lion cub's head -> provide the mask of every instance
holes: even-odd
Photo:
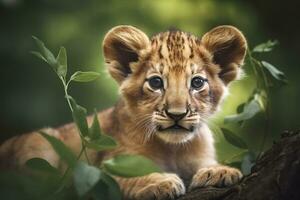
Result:
[[[137,28],[130,26],[117,26],[108,32],[105,37],[103,43],[104,56],[111,76],[119,83],[122,96],[128,113],[135,123],[132,126],[139,130],[137,134],[143,134],[144,138],[158,137],[164,141],[170,143],[182,143],[187,141],[194,137],[202,123],[216,110],[220,103],[229,83],[238,77],[239,72],[244,59],[247,46],[246,41],[242,33],[237,29],[231,26],[219,26],[210,31],[200,38],[178,30],[174,30],[160,33],[149,39],[147,35]]]

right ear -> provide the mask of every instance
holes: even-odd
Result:
[[[134,66],[130,63],[136,62],[140,60],[146,55],[150,48],[150,41],[146,34],[136,28],[132,26],[127,26],[123,25],[121,26],[117,26],[111,29],[105,36],[103,42],[103,49],[105,61],[108,67],[108,69],[112,77],[120,84],[130,73],[134,72]]]

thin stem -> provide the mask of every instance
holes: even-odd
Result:
[[[65,171],[63,175],[60,180],[58,185],[60,185],[60,187],[52,194],[54,195],[58,194],[61,190],[62,191],[65,186],[66,182],[67,175],[68,175],[71,169],[71,168],[69,165],[68,167]],[[85,146],[82,146],[81,150],[77,157],[77,161],[79,160],[83,153],[85,149]]]
[[[73,112],[73,108],[71,104],[70,99],[67,97],[69,96],[68,91],[68,87],[70,82],[69,80],[66,85],[66,82],[66,81],[64,77],[61,76],[59,77],[62,82],[63,83],[65,96],[69,107],[71,111],[72,112]],[[82,145],[81,150],[76,160],[78,161],[84,152],[84,154],[85,156],[89,164],[90,164],[87,154],[86,149],[86,147],[83,140],[82,135],[81,137],[80,131],[76,123],[77,129],[78,131],[81,139]],[[61,179],[60,183],[63,183],[65,180],[67,176],[67,175],[71,169],[71,166],[68,166],[68,167],[64,173]],[[61,184],[63,185],[56,191],[58,192],[63,188],[65,184]]]
[[[87,154],[86,148],[84,148],[84,153],[87,160],[88,164],[91,164],[89,158]]]
[[[269,85],[269,83],[266,75],[261,62],[253,58],[254,62],[258,65],[263,77],[266,91],[268,91]]]
[[[254,57],[253,59],[252,54],[249,48],[248,47],[247,51],[249,58],[249,62],[250,60],[251,65],[256,76],[258,75],[257,70],[256,70],[254,62],[253,63]]]
[[[62,77],[60,77],[61,80],[63,84],[66,98],[68,103],[69,107],[73,113],[73,109],[69,98],[67,97],[69,96],[68,92],[68,88],[71,81],[70,79],[66,84],[66,80]],[[80,135],[79,133],[82,142],[82,146],[83,148],[84,154],[88,162],[88,164],[90,164],[89,159],[87,155],[86,149],[85,146],[84,141],[81,134]],[[80,131],[78,127],[77,128],[78,132],[80,133]]]
[[[63,84],[64,88],[65,96],[67,100],[70,110],[73,112],[73,109],[69,98],[67,97],[69,96],[68,93],[68,88],[70,81],[66,84],[66,82],[64,78],[60,76],[60,78]]]
[[[257,157],[258,160],[261,156],[263,152],[267,138],[269,134],[269,120],[270,116],[269,109],[269,100],[268,102],[269,94],[269,85],[268,80],[263,68],[262,63],[254,58],[253,57],[253,61],[258,65],[262,75],[264,82],[264,87],[263,87],[266,93],[266,97],[265,110],[264,114],[265,120],[264,133],[263,137],[262,142],[259,149],[259,153]]]
[[[258,160],[261,156],[263,152],[267,138],[269,134],[270,122],[270,116],[269,107],[268,103],[266,103],[265,110],[265,122],[264,133],[265,131],[263,138],[259,151],[259,153],[257,157]]]
[[[90,164],[91,164],[87,154],[86,147],[84,140],[80,134],[82,146],[83,148],[83,152],[86,159],[89,165]]]
[[[247,51],[250,63],[251,66],[254,72],[256,78],[256,82],[258,89],[260,85],[259,79],[258,81],[257,77],[259,76],[258,72],[256,68],[256,66],[254,62],[255,59],[252,57],[252,54],[249,48],[248,47]]]
[[[269,120],[270,116],[269,109],[269,104],[268,100],[269,94],[269,83],[267,77],[263,68],[262,63],[253,57],[251,51],[248,49],[247,51],[251,65],[256,76],[257,84],[257,88],[260,89],[264,90],[266,93],[266,97],[265,110],[264,114],[265,120],[264,133],[263,137],[262,142],[259,149],[259,154],[257,157],[257,159],[261,157],[266,141],[269,134]],[[258,75],[259,74],[256,68],[256,65],[260,71],[261,75],[263,79],[262,84],[259,84]]]
[[[81,150],[76,159],[78,161],[82,155],[85,149],[85,146],[82,146]],[[63,181],[63,180],[66,176],[68,173],[68,171],[72,168],[68,167],[65,172],[61,180]]]

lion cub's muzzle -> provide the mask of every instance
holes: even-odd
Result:
[[[171,109],[166,109],[165,111],[164,109],[164,114],[170,121],[170,123],[166,126],[158,126],[158,130],[161,131],[170,131],[179,132],[177,131],[191,132],[194,130],[194,126],[190,125],[185,123],[186,120],[184,120],[188,115],[190,113],[188,109],[177,110]]]
[[[174,121],[178,121],[185,117],[187,115],[188,111],[189,110],[185,110],[185,112],[171,112],[167,110],[165,112],[167,116],[174,120]]]

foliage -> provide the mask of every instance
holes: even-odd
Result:
[[[148,174],[155,171],[159,172],[161,170],[149,160],[144,159],[144,157],[139,155],[133,157],[129,155],[118,155],[112,159],[104,161],[103,164],[104,169],[108,172],[119,176],[128,177],[143,176],[144,174]],[[137,169],[133,171],[132,170],[133,168]],[[139,166],[139,168],[136,168],[136,166]]]
[[[67,53],[65,48],[61,47],[56,58],[50,50],[46,47],[44,43],[37,38],[33,37],[40,51],[34,51],[33,54],[51,66],[54,71],[62,82],[67,102],[70,109],[76,126],[81,139],[81,150],[79,155],[75,155],[63,142],[56,138],[47,134],[46,132],[40,131],[40,134],[49,142],[60,158],[66,164],[67,168],[63,173],[58,169],[52,166],[48,161],[41,158],[34,158],[27,161],[25,166],[31,171],[32,175],[36,180],[32,183],[31,181],[26,181],[26,176],[15,174],[17,182],[20,181],[19,185],[12,186],[12,188],[19,187],[24,187],[21,183],[25,183],[33,187],[42,188],[35,190],[29,190],[25,189],[24,194],[21,192],[14,194],[7,193],[6,197],[17,195],[16,198],[31,199],[39,199],[43,198],[50,199],[95,199],[116,200],[121,199],[121,192],[118,185],[112,176],[131,177],[142,176],[154,172],[158,172],[161,170],[151,160],[139,155],[119,155],[107,160],[100,166],[91,166],[86,149],[92,149],[98,151],[110,150],[117,147],[117,142],[111,137],[101,132],[98,116],[96,110],[95,112],[91,126],[88,126],[87,117],[87,110],[78,104],[74,98],[68,93],[71,82],[89,82],[99,78],[99,73],[95,72],[85,72],[77,71],[68,79],[67,74],[68,70]],[[80,160],[84,154],[86,162]]]
[[[268,117],[269,90],[273,85],[273,81],[287,83],[284,73],[271,64],[265,61],[259,60],[251,54],[259,54],[271,52],[278,43],[277,41],[268,41],[254,47],[253,50],[248,50],[248,66],[253,70],[256,80],[256,87],[246,102],[244,102],[237,107],[237,113],[233,115],[225,117],[224,124],[233,123],[237,123],[242,126],[246,121],[255,118],[256,115],[261,112],[265,113],[265,120],[266,126],[264,139],[260,152],[256,152],[248,146],[248,145],[240,136],[225,128],[221,128],[225,139],[234,146],[242,149],[239,153],[228,160],[223,162],[240,168],[244,174],[249,174],[252,167],[257,157],[261,155],[268,132]],[[70,156],[67,149],[62,148],[64,144],[52,137],[42,133],[45,138],[50,142],[60,156],[68,163],[69,169],[74,169],[74,184],[79,197],[84,197],[88,196],[98,199],[97,195],[109,194],[112,186],[118,193],[113,192],[110,194],[116,194],[120,193],[115,182],[108,174],[113,174],[118,176],[129,177],[140,176],[159,170],[152,162],[141,156],[121,155],[103,162],[101,170],[88,164],[80,162],[74,162],[74,157]],[[37,56],[46,62],[52,67],[59,77],[63,84],[66,97],[82,141],[82,150],[77,161],[86,148],[91,148],[99,151],[113,149],[117,145],[113,138],[101,133],[96,111],[91,127],[88,127],[86,116],[87,112],[85,108],[77,104],[75,100],[68,94],[68,86],[72,81],[83,82],[88,82],[96,79],[100,75],[95,72],[75,72],[68,81],[66,81],[67,67],[67,56],[65,48],[62,47],[56,59],[40,40],[34,37],[40,49],[41,53],[37,52],[32,52]],[[55,170],[42,160],[32,160],[27,164],[36,170],[47,170],[53,173]],[[91,188],[98,188],[97,185],[106,185],[107,191],[98,191]],[[103,176],[111,181],[104,181]],[[121,195],[116,195],[116,199],[121,198]],[[67,170],[63,178],[69,171]]]
[[[15,174],[10,174],[17,181],[12,185],[6,186],[3,188],[10,188],[5,196],[13,196],[16,198],[20,197],[24,199],[38,199],[42,198],[53,199],[121,199],[121,193],[118,185],[111,175],[126,177],[142,176],[154,172],[160,172],[159,168],[150,160],[138,155],[119,155],[103,162],[101,166],[91,166],[85,149],[92,149],[98,151],[110,150],[117,147],[116,141],[111,137],[101,132],[100,126],[96,111],[94,115],[92,124],[89,126],[86,119],[87,115],[87,111],[83,106],[79,105],[76,101],[68,92],[70,85],[74,82],[89,82],[97,79],[100,75],[99,73],[90,71],[86,72],[78,71],[68,76],[67,50],[62,46],[56,58],[51,51],[46,47],[44,43],[37,38],[33,37],[39,48],[39,52],[35,51],[31,53],[49,64],[63,84],[66,99],[79,133],[82,144],[82,148],[79,155],[74,155],[68,147],[59,140],[51,136],[44,132],[39,132],[52,146],[61,159],[66,163],[67,167],[63,174],[44,159],[40,158],[34,158],[27,161],[26,165],[33,173],[34,177],[34,181],[28,181],[26,176]],[[261,151],[257,152],[250,148],[248,144],[237,134],[225,128],[221,129],[226,140],[232,145],[241,149],[240,152],[229,159],[224,161],[224,163],[241,168],[244,174],[249,174],[252,166],[257,158],[261,154],[268,132],[269,106],[269,89],[274,86],[273,81],[285,83],[287,82],[285,75],[273,65],[265,61],[258,59],[251,54],[259,54],[270,52],[278,42],[274,41],[269,41],[255,47],[252,51],[248,50],[248,66],[253,70],[256,80],[256,87],[253,91],[248,100],[237,107],[237,114],[228,116],[224,120],[224,124],[238,124],[242,126],[246,121],[255,118],[258,113],[263,112],[265,116],[266,129],[264,139],[261,143]],[[88,162],[79,161],[83,155]],[[24,184],[38,189],[33,190],[28,187],[24,187]],[[8,176],[1,174],[3,180],[8,179]],[[16,189],[22,187],[24,191],[20,192]]]
[[[247,145],[247,144],[241,137],[227,129],[223,128],[221,129],[225,138],[230,144],[243,150],[239,153],[228,160],[224,161],[226,164],[230,164],[236,166],[240,168],[244,174],[249,174],[252,166],[253,166],[256,160],[262,153],[266,140],[269,130],[269,104],[270,88],[274,86],[273,82],[276,81],[282,83],[288,83],[284,73],[268,62],[259,60],[253,56],[254,53],[259,54],[271,52],[276,45],[278,45],[278,41],[272,41],[270,40],[265,43],[260,44],[254,47],[253,50],[248,50],[247,54],[248,56],[248,61],[247,66],[253,70],[255,76],[256,82],[256,86],[254,90],[248,99],[248,101],[241,104],[237,107],[237,112],[236,114],[225,117],[224,124],[234,123],[238,123],[242,126],[246,121],[254,118],[258,113],[263,112],[265,116],[265,129],[263,141],[262,140],[261,145],[260,152],[256,152]]]

